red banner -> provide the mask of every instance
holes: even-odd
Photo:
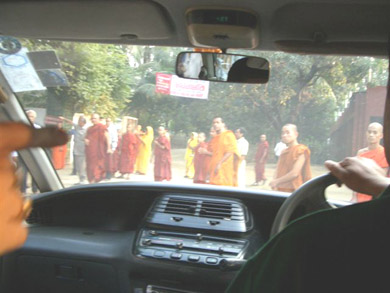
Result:
[[[209,90],[209,82],[207,81],[187,79],[180,78],[175,75],[156,73],[156,92],[158,93],[181,97],[201,99],[207,99]]]
[[[157,73],[156,76],[156,92],[158,93],[170,95],[170,91],[172,75],[168,74]]]

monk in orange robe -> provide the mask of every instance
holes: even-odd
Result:
[[[106,178],[106,167],[107,153],[112,153],[110,140],[106,126],[100,123],[100,118],[98,114],[93,114],[91,117],[92,126],[88,128],[86,134],[85,138],[86,152],[86,164],[88,181],[91,183],[96,183]]]
[[[124,177],[125,175],[125,179],[130,179],[130,174],[134,172],[135,159],[135,155],[137,140],[136,136],[132,131],[132,126],[128,124],[127,128],[127,132],[122,136],[121,145],[121,150],[119,167],[119,171]]]
[[[0,256],[22,246],[26,239],[28,231],[26,226],[22,224],[32,210],[31,200],[24,200],[17,183],[18,181],[15,171],[15,167],[10,155],[12,151],[33,147],[51,147],[66,144],[68,138],[65,132],[56,128],[51,128],[35,129],[22,123],[0,123],[0,151],[0,237]]]
[[[57,170],[63,169],[65,166],[67,150],[67,146],[65,143],[64,145],[56,146],[52,148],[52,160],[54,168]],[[57,126],[59,129],[63,129],[63,123],[61,122],[57,124]]]
[[[274,178],[270,183],[271,189],[286,192],[293,192],[305,182],[311,179],[312,175],[310,165],[310,151],[308,147],[302,144],[299,144],[297,140],[299,134],[296,125],[292,124],[287,124],[283,126],[281,136],[282,142],[286,144],[287,148],[283,150],[279,158]]]
[[[212,155],[210,163],[210,184],[216,185],[233,186],[238,186],[237,177],[240,156],[238,152],[236,138],[233,132],[226,129],[225,123],[221,117],[218,117],[213,119],[213,127],[217,134],[211,141],[211,149]]]
[[[158,130],[159,136],[155,141],[155,148],[154,152],[155,156],[154,175],[155,181],[171,181],[171,148],[170,139],[166,135],[166,131],[164,127],[160,126]]]
[[[382,168],[384,176],[388,175],[388,168],[389,166],[386,159],[385,154],[384,148],[380,144],[381,140],[383,137],[383,126],[379,123],[374,122],[374,123],[369,124],[366,134],[368,145],[368,147],[359,150],[356,156],[374,160],[378,166]],[[373,196],[369,195],[360,193],[354,193],[352,201],[355,202],[363,202],[371,200]]]

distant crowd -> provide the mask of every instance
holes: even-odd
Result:
[[[88,183],[95,183],[105,180],[109,180],[115,176],[126,179],[130,179],[131,174],[147,175],[152,153],[154,148],[154,181],[170,181],[172,177],[171,139],[169,134],[163,125],[158,128],[158,135],[155,139],[153,127],[148,126],[144,130],[141,125],[127,123],[125,133],[114,124],[110,118],[102,119],[96,113],[90,116],[91,126],[87,127],[87,118],[81,115],[76,123],[64,117],[59,117],[58,127],[62,128],[64,122],[73,125],[70,133],[73,137],[73,175],[79,175],[79,184]],[[206,142],[206,134],[202,132],[192,132],[187,142],[185,157],[185,178],[192,179],[194,183],[230,186],[246,187],[246,158],[248,154],[249,144],[245,137],[247,131],[242,127],[234,131],[228,130],[222,117],[215,117],[212,122],[209,135],[210,139]],[[310,165],[310,148],[298,142],[298,130],[295,124],[287,124],[282,127],[281,134],[281,141],[275,145],[274,152],[278,161],[273,177],[268,183],[273,190],[288,192],[292,192],[312,177]],[[380,144],[383,134],[383,126],[378,123],[371,123],[367,130],[367,139],[368,147],[360,150],[356,156],[373,159],[383,170],[384,174],[388,174],[388,167],[383,148]],[[264,185],[267,181],[265,174],[265,168],[269,155],[269,145],[266,134],[261,134],[259,140],[255,157],[255,180],[253,186]],[[52,148],[51,153],[53,165],[57,170],[65,167],[65,161],[67,153],[67,145]],[[352,201],[357,202],[367,201],[372,198],[368,195],[354,193]],[[26,112],[34,127],[39,128],[35,123],[36,115],[35,111],[31,110]],[[22,193],[26,188],[26,171],[22,185]],[[33,183],[33,193],[37,187]]]

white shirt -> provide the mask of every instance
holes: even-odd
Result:
[[[237,144],[238,152],[239,152],[241,156],[246,156],[248,154],[249,146],[249,142],[243,137],[241,137],[241,138],[237,140]]]
[[[113,152],[116,148],[118,143],[118,140],[117,129],[115,125],[111,124],[107,129],[109,134],[111,143],[111,148]]]
[[[277,143],[274,149],[274,151],[275,155],[279,157],[282,151],[287,148],[286,144],[282,143],[284,142],[280,142],[278,143]]]

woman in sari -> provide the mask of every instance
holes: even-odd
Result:
[[[140,141],[137,158],[136,161],[136,173],[143,175],[145,175],[147,172],[150,160],[152,148],[152,144],[154,137],[154,132],[152,127],[151,126],[147,126],[146,131],[146,133],[142,135],[139,133],[136,134],[137,139]]]
[[[192,131],[190,139],[187,142],[187,147],[185,155],[185,161],[186,163],[185,176],[183,177],[192,179],[194,176],[195,171],[194,166],[194,159],[195,149],[198,145],[197,133]]]

